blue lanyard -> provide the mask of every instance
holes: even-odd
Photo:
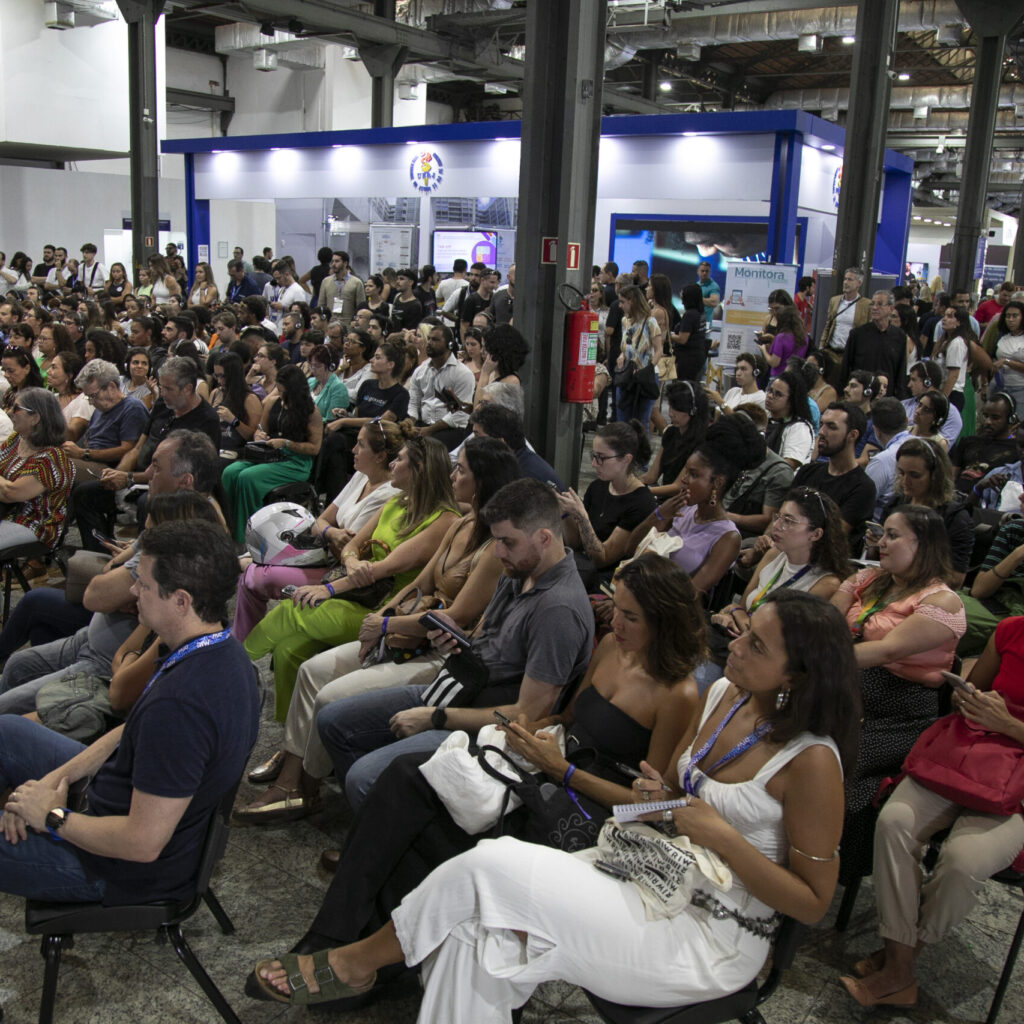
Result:
[[[749,700],[749,693],[738,699],[698,752],[692,756],[684,772],[683,783],[684,791],[689,795],[698,795],[699,786],[703,780],[698,780],[698,785],[694,784],[691,778],[692,771],[706,756],[722,731],[736,713]],[[761,739],[770,729],[770,723],[762,723],[722,757],[703,774],[705,778],[732,760],[739,756]]]
[[[230,638],[231,630],[227,629],[218,632],[199,636],[180,647],[167,657],[147,683],[142,695],[144,696],[159,677],[165,672],[193,652],[219,644]]]

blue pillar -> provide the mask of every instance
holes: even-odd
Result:
[[[771,263],[788,263],[794,260],[794,244],[796,228],[803,139],[803,134],[799,132],[778,132],[776,136],[771,189],[767,249]]]
[[[899,170],[889,169],[884,172],[880,219],[876,236],[872,266],[880,274],[895,274],[899,282],[903,283],[912,205],[912,178],[911,173]]]
[[[189,280],[189,286],[193,283],[195,267],[198,261],[198,245],[210,246],[210,223],[209,200],[196,200],[195,192],[194,154],[187,152],[184,156],[185,166],[186,245]],[[209,260],[212,262],[212,251]]]

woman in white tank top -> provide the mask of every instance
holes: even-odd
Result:
[[[601,997],[628,1005],[673,1006],[715,998],[739,990],[757,975],[769,953],[771,937],[780,912],[811,924],[824,916],[835,888],[843,813],[843,770],[855,757],[859,716],[852,640],[841,615],[820,598],[791,590],[774,594],[751,615],[751,629],[735,641],[725,674],[706,694],[701,715],[677,746],[678,776],[666,782],[644,761],[632,792],[623,788],[623,802],[685,797],[686,805],[651,815],[669,836],[685,836],[726,863],[733,881],[724,891],[698,878],[688,903],[672,916],[654,915],[637,886],[594,869],[595,849],[572,854],[508,838],[482,842],[472,851],[447,861],[406,897],[387,925],[364,940],[310,957],[292,955],[259,963],[256,972],[266,998],[301,1003],[348,997],[374,987],[377,970],[393,963],[421,964],[424,993],[418,1021],[457,1024],[504,1024],[541,981],[557,979],[585,987]]]

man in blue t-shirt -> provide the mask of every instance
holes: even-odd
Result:
[[[134,446],[145,430],[149,419],[149,412],[140,400],[123,395],[120,389],[120,374],[115,364],[95,358],[81,370],[75,380],[76,385],[95,410],[79,443],[68,441],[62,445],[70,457],[80,462],[76,465],[76,483],[82,483],[99,476],[103,466],[115,466]],[[82,466],[81,462],[100,464],[92,466]]]
[[[0,822],[0,891],[48,901],[98,901],[111,905],[188,897],[209,817],[238,780],[258,731],[259,695],[255,672],[244,650],[221,626],[237,582],[238,564],[230,538],[222,527],[194,520],[165,522],[147,529],[140,539],[139,575],[133,587],[141,622],[163,640],[157,670],[123,724],[88,747],[18,716],[0,716],[0,791],[13,788]],[[69,809],[68,785],[90,776],[84,811]]]
[[[711,264],[707,261],[702,261],[698,266],[698,283],[702,291],[705,319],[708,326],[710,326],[713,318],[714,311],[721,302],[720,287],[711,277]]]

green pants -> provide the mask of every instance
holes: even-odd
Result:
[[[313,459],[309,456],[286,452],[286,458],[280,462],[256,463],[238,459],[228,465],[223,471],[221,481],[230,504],[232,533],[236,541],[244,541],[245,528],[248,518],[263,505],[265,496],[276,487],[289,483],[300,483],[309,479]]]
[[[245,649],[254,660],[272,651],[275,681],[275,720],[285,721],[299,668],[303,662],[318,653],[357,639],[360,625],[370,610],[358,603],[341,599],[329,599],[314,608],[300,608],[289,600],[283,600],[251,631],[244,642]]]

